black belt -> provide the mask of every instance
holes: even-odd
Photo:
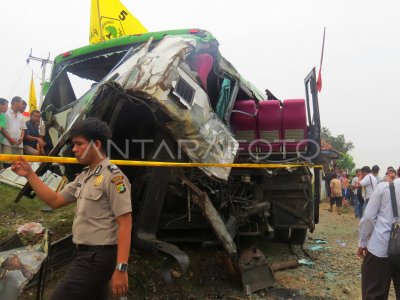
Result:
[[[112,250],[117,249],[117,245],[92,245],[76,244],[76,248],[80,251],[90,251],[107,250]]]

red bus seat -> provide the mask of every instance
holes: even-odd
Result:
[[[258,137],[260,140],[258,144],[259,148],[262,152],[280,152],[282,144],[282,115],[279,100],[266,100],[259,102],[258,117],[257,119],[258,123]]]
[[[255,140],[257,140],[257,110],[256,105],[254,100],[240,100],[235,103],[233,108],[232,115],[232,125],[236,140],[239,142],[239,151],[244,152],[252,151],[256,151],[256,142],[252,146],[250,150],[249,148],[250,144]]]
[[[200,54],[195,57],[194,65],[204,88],[207,92],[207,78],[212,68],[213,64],[213,57],[209,54]]]
[[[307,141],[304,140],[307,138],[307,127],[306,114],[305,99],[288,99],[283,102],[282,119],[282,124],[283,144],[286,152],[294,152],[298,151],[302,152],[306,151]]]

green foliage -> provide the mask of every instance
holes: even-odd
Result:
[[[350,154],[346,153],[342,153],[340,158],[337,162],[337,166],[341,169],[344,170],[348,170],[346,171],[351,174],[355,167],[355,162],[354,164],[353,158]]]
[[[327,142],[338,151],[342,153],[346,153],[354,148],[354,145],[352,141],[346,141],[345,136],[342,134],[336,135],[338,136],[333,136],[330,131],[330,130],[325,127],[323,127],[321,131],[321,139],[325,140]]]
[[[341,134],[333,136],[328,128],[322,126],[321,135],[321,139],[327,142],[338,151],[341,153],[341,157],[336,163],[339,168],[345,170],[350,173],[354,170],[355,164],[352,156],[348,152],[354,148],[354,145],[352,141],[346,141],[345,135]]]

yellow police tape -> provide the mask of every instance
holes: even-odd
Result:
[[[307,166],[311,168],[322,168],[322,165],[311,164],[307,163],[294,163],[290,164],[267,163],[197,163],[187,162],[189,163],[176,162],[145,161],[123,160],[109,160],[112,164],[125,166],[168,167],[220,167],[243,168],[294,168]],[[19,160],[20,157],[24,157],[28,162],[43,162],[50,163],[73,164],[77,164],[78,162],[76,158],[64,157],[43,156],[23,155],[18,155],[0,154],[0,162],[4,161],[10,162],[14,161]]]

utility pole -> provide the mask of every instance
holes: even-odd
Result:
[[[44,95],[43,94],[43,89],[45,82],[46,68],[47,64],[51,64],[54,62],[50,60],[50,51],[46,60],[46,58],[41,58],[33,56],[32,55],[32,48],[31,48],[29,56],[27,60],[26,61],[28,65],[31,59],[32,60],[41,62],[42,74],[41,81],[41,85],[39,101],[39,106],[37,107],[41,108],[43,100]]]

